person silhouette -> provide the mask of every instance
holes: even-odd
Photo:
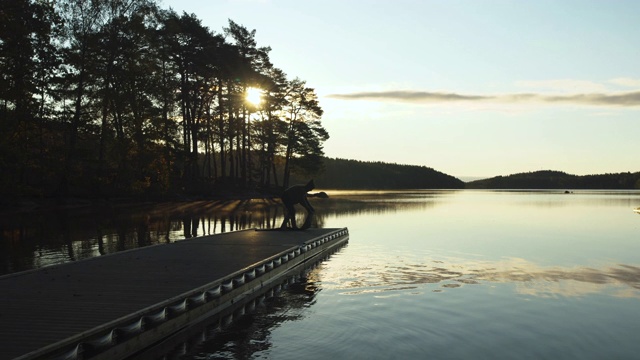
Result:
[[[286,189],[282,194],[281,199],[285,208],[285,216],[280,229],[287,229],[289,224],[291,225],[291,229],[298,229],[295,217],[295,209],[294,205],[299,204],[307,210],[307,215],[305,221],[300,230],[308,229],[311,225],[312,218],[315,213],[315,209],[311,205],[308,200],[308,196],[317,196],[325,193],[312,194],[308,194],[308,192],[314,189],[315,185],[313,179],[304,185],[300,184],[294,185]]]

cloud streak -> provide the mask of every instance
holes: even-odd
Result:
[[[329,98],[343,100],[368,100],[390,102],[400,102],[416,104],[426,104],[456,102],[487,102],[520,103],[565,104],[599,106],[634,107],[640,106],[640,91],[612,93],[582,93],[563,95],[551,95],[532,93],[522,93],[498,95],[475,95],[440,92],[414,91],[408,90],[396,90],[394,91],[364,92],[357,92],[341,94],[331,94],[326,96]]]

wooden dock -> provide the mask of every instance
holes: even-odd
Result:
[[[131,250],[110,255],[0,277],[0,359],[123,359],[185,328],[198,319],[209,317],[277,281],[291,270],[348,241],[348,229],[337,229],[311,229],[303,231],[267,231],[247,230],[197,238]]]

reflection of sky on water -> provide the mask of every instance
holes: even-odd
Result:
[[[351,237],[349,263],[335,263],[331,266],[344,266],[334,271],[327,271],[324,276],[338,276],[323,279],[323,286],[336,289],[345,294],[376,293],[388,295],[400,291],[440,291],[470,285],[478,286],[509,285],[517,294],[540,297],[601,295],[640,298],[640,245],[637,241],[640,224],[631,210],[640,202],[640,191],[589,191],[566,194],[562,191],[508,191],[496,192],[474,191],[417,194],[399,194],[393,210],[386,206],[386,195],[364,194],[350,197],[381,207],[380,213],[363,211],[345,220],[341,213],[325,221],[328,227],[348,221]]]
[[[448,262],[435,260],[430,263],[404,263],[400,264],[388,263],[381,264],[373,262],[360,267],[344,268],[339,271],[328,272],[329,276],[322,279],[323,288],[339,290],[344,295],[356,295],[366,293],[384,293],[407,290],[436,292],[466,285],[490,286],[494,283],[502,283],[514,285],[517,294],[541,297],[563,296],[568,297],[602,294],[617,297],[629,297],[640,298],[640,267],[628,265],[621,265],[599,269],[582,267],[568,268],[555,267],[545,268],[523,259],[514,258],[496,262]]]

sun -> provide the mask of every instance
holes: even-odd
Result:
[[[249,103],[254,106],[258,106],[260,105],[262,101],[262,97],[263,93],[262,89],[257,88],[253,87],[250,87],[246,89],[245,98],[245,100]]]

